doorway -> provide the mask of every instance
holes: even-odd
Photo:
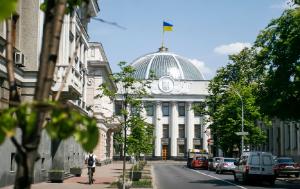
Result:
[[[163,145],[162,148],[162,160],[167,160],[168,154],[168,145]]]

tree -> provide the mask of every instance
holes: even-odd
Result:
[[[238,54],[229,56],[231,63],[218,70],[216,76],[211,81],[209,85],[209,90],[211,94],[208,98],[206,102],[208,106],[208,115],[210,116],[211,126],[210,124],[211,133],[214,139],[214,144],[220,147],[226,155],[232,155],[235,146],[241,150],[240,145],[241,138],[234,133],[241,131],[242,120],[241,116],[242,110],[241,100],[237,94],[238,93],[242,97],[244,110],[244,131],[249,132],[249,134],[245,139],[245,143],[251,145],[256,146],[264,142],[266,138],[263,132],[257,126],[257,120],[268,121],[261,113],[259,107],[255,105],[255,90],[257,85],[256,80],[261,77],[257,72],[257,68],[253,62],[255,53],[255,49],[244,49]]]
[[[35,90],[35,95],[32,103],[22,103],[17,89],[16,80],[14,76],[13,52],[12,37],[12,26],[11,22],[17,2],[16,0],[1,0],[0,21],[6,17],[6,60],[7,76],[9,84],[9,108],[0,111],[0,144],[4,141],[6,137],[10,138],[17,150],[16,155],[17,170],[16,174],[15,185],[15,189],[24,188],[30,188],[33,178],[35,162],[39,159],[38,149],[41,137],[41,131],[45,128],[50,136],[55,139],[65,139],[72,136],[79,142],[85,150],[89,151],[96,147],[98,140],[98,130],[95,119],[84,116],[65,105],[50,101],[49,96],[51,89],[56,62],[58,55],[60,37],[63,20],[65,15],[73,11],[75,7],[80,5],[84,2],[87,7],[88,0],[48,0],[44,2],[41,7],[45,12],[45,17],[43,31],[42,48],[41,50],[37,82],[37,86]],[[20,142],[14,137],[17,129],[21,129],[21,140]],[[49,115],[52,121],[46,121]]]
[[[283,120],[300,120],[300,115],[298,110],[300,106],[300,29],[300,8],[296,6],[296,8],[285,10],[280,18],[272,20],[268,26],[257,36],[254,47],[259,50],[256,59],[257,66],[260,66],[264,68],[260,73],[266,76],[260,79],[257,95],[257,102],[263,113],[272,117],[277,117]],[[295,2],[299,4],[299,0]]]
[[[100,93],[98,97],[108,96],[112,100],[120,100],[122,103],[122,108],[120,112],[122,119],[120,120],[121,124],[122,137],[118,137],[118,139],[123,145],[123,178],[122,182],[125,183],[125,171],[126,155],[129,148],[131,153],[147,152],[150,147],[152,146],[152,142],[148,141],[150,137],[148,136],[153,133],[149,133],[151,127],[144,120],[141,116],[142,106],[142,98],[149,96],[148,91],[150,87],[151,79],[154,76],[151,76],[149,80],[138,80],[134,78],[135,70],[132,66],[126,64],[126,62],[120,62],[119,64],[121,71],[112,75],[110,80],[114,81],[119,89],[117,93],[113,91],[109,88],[109,84],[103,83],[100,87]],[[147,137],[141,141],[137,141],[135,137],[140,137],[145,136]],[[132,145],[141,145],[141,149],[137,147],[133,147]],[[128,137],[128,131],[132,132]],[[141,144],[144,140],[147,143]],[[123,188],[125,189],[125,184],[123,184]]]

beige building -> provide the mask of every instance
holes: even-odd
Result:
[[[261,146],[261,150],[268,151],[272,153],[274,155],[280,157],[290,157],[294,158],[295,161],[300,162],[300,123],[298,122],[286,121],[281,121],[278,119],[274,119],[273,118],[271,127],[267,127],[260,123],[259,126],[265,131],[267,136],[267,140],[266,144]]]
[[[112,144],[112,125],[106,125],[106,122],[102,121],[101,112],[96,108],[95,104],[110,104],[107,102],[103,103],[96,100],[90,96],[91,92],[97,93],[98,84],[108,79],[107,75],[111,73],[111,71],[103,49],[100,43],[93,43],[89,44],[89,37],[87,29],[88,20],[83,18],[86,12],[91,16],[96,16],[100,9],[96,0],[91,0],[87,9],[77,8],[73,14],[65,16],[62,28],[59,55],[52,89],[54,97],[58,91],[62,90],[60,101],[64,101],[72,106],[83,114],[97,117],[100,135],[100,142],[96,150],[100,161],[111,158]],[[13,19],[13,30],[15,53],[14,51],[15,74],[21,95],[22,101],[31,101],[33,97],[36,83],[36,78],[39,65],[39,56],[42,42],[43,14],[40,10],[40,6],[43,1],[35,0],[28,0],[24,1],[19,1],[16,15]],[[52,141],[44,131],[43,131],[39,151],[41,158],[35,165],[34,183],[47,180],[47,171],[50,169],[63,169],[67,175],[71,167],[83,166],[85,153],[82,149],[80,145],[76,143],[72,137],[63,141]],[[16,169],[15,157],[16,151],[12,143],[7,139],[0,147],[0,158],[4,161],[0,161],[0,187],[12,184],[14,180]],[[6,29],[4,23],[0,22],[0,109],[8,107],[9,94],[6,76],[5,57]],[[93,57],[93,49],[100,53]],[[20,133],[17,133],[17,137],[20,137]],[[92,79],[95,83],[91,84]]]

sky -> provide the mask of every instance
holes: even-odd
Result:
[[[216,70],[228,63],[228,55],[237,53],[245,47],[249,47],[255,40],[260,30],[264,29],[271,20],[280,16],[285,8],[288,7],[287,0],[98,0],[100,11],[97,17],[110,22],[116,22],[120,27],[92,20],[88,29],[91,41],[101,42],[114,73],[120,70],[117,64],[121,61],[132,62],[139,57],[152,52],[156,52],[161,45],[162,41],[162,28],[163,20],[173,24],[173,31],[169,32],[165,32],[165,45],[170,51],[187,58],[199,65],[203,74],[207,80],[215,76]]]

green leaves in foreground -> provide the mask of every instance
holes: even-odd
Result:
[[[79,112],[74,110],[67,106],[63,107],[59,106],[55,106],[50,113],[51,120],[46,124],[46,130],[51,137],[55,139],[66,139],[70,137],[70,136],[74,136],[76,141],[80,143],[85,151],[92,151],[96,146],[98,142],[99,136],[99,132],[97,127],[96,120],[90,117],[83,115]]]
[[[13,14],[11,13],[14,13],[15,12],[18,0],[0,0],[0,21],[1,21],[7,18]]]
[[[45,125],[45,129],[52,139],[59,139],[63,140],[68,138],[74,136],[77,142],[81,144],[84,150],[89,151],[93,150],[96,146],[98,142],[99,136],[99,132],[97,127],[96,120],[86,115],[83,115],[79,112],[68,106],[62,105],[55,103],[51,103],[41,104],[34,103],[30,104],[23,104],[15,108],[8,108],[0,111],[0,144],[3,143],[6,137],[11,137],[15,135],[17,127],[21,128],[23,132],[23,135],[31,136],[32,133],[36,131],[38,116],[39,112],[47,110],[49,119]]]

